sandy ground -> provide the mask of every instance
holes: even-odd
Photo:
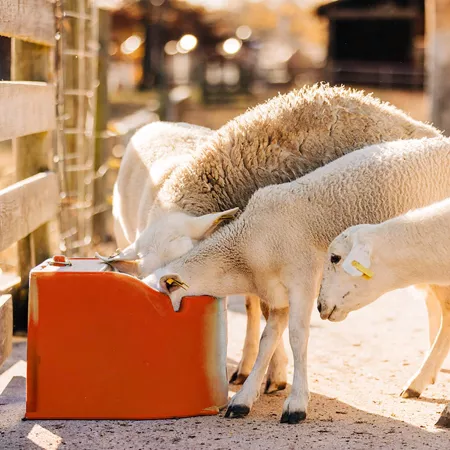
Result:
[[[249,416],[243,419],[225,419],[222,412],[219,416],[155,421],[20,421],[24,413],[25,390],[24,385],[26,340],[15,341],[14,353],[1,370],[0,383],[0,431],[0,449],[7,449],[162,449],[349,449],[449,449],[450,432],[433,427],[445,405],[449,401],[450,359],[445,364],[436,384],[428,388],[419,400],[403,399],[399,397],[402,386],[419,366],[428,346],[426,311],[420,292],[410,289],[390,294],[364,310],[351,314],[347,320],[338,324],[322,321],[314,310],[309,349],[309,378],[312,395],[307,421],[298,425],[281,425],[279,420],[286,391],[269,396],[262,394]],[[230,371],[235,367],[240,355],[245,329],[244,307],[240,301],[231,301],[229,307],[229,338],[228,351]],[[291,382],[293,368],[291,359],[289,374]],[[285,334],[286,346],[289,338]]]

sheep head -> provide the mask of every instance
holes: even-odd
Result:
[[[137,274],[141,277],[146,277],[157,269],[165,266],[172,261],[181,257],[187,253],[201,241],[208,237],[223,221],[233,219],[240,208],[234,208],[226,211],[204,215],[197,217],[191,216],[183,212],[164,212],[147,227],[130,246],[109,258],[103,260],[108,263],[115,265],[124,261],[132,261],[140,268],[132,274]]]
[[[374,251],[375,246],[374,237],[374,225],[360,225],[350,228],[338,236],[329,247],[325,262],[322,282],[318,300],[318,308],[322,319],[327,319],[331,321],[340,321],[345,319],[349,312],[361,308],[374,301],[385,292],[381,289],[385,285],[383,277],[385,273],[379,263],[379,259]]]
[[[167,273],[163,275],[159,274],[160,270],[147,277],[142,281],[154,289],[169,296],[173,307],[176,312],[180,309],[182,297],[184,297],[189,289],[189,285],[184,282],[178,274],[169,274]]]

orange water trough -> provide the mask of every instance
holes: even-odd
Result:
[[[179,312],[174,312],[168,297],[150,288],[139,280],[129,275],[105,270],[106,265],[95,259],[70,259],[71,265],[53,265],[50,260],[32,269],[30,278],[26,419],[151,419],[215,414],[226,405],[228,390],[226,372],[226,302],[207,296],[184,298]]]

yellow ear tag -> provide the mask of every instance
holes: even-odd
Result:
[[[367,268],[358,262],[354,260],[351,263],[353,267],[354,267],[358,270],[363,274],[363,278],[368,279],[372,278],[374,274],[371,270]]]
[[[185,290],[187,290],[189,287],[186,283],[182,282],[180,282],[171,278],[170,278],[166,280],[166,283],[170,285],[170,286],[173,285],[173,284],[182,288]]]

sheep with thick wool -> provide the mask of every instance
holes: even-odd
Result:
[[[440,307],[430,324],[430,337],[435,338],[431,349],[418,372],[409,380],[402,393],[402,397],[418,397],[428,385],[434,382],[450,349],[450,198],[440,202],[412,211],[379,224],[369,224],[353,226],[334,239],[328,250],[321,289],[318,302],[322,318],[337,321],[344,320],[351,311],[361,308],[373,302],[387,292],[413,285],[417,285],[438,299]],[[450,427],[450,413],[448,423]]]
[[[195,152],[214,131],[207,128],[184,123],[158,122],[147,125],[138,130],[130,140],[123,158],[114,188],[113,203],[114,231],[117,245],[125,249],[120,256],[115,257],[115,264],[122,271],[139,275],[143,272],[135,265],[127,264],[126,260],[136,260],[136,247],[143,249],[147,247],[139,241],[135,242],[143,231],[149,224],[148,216],[158,192],[173,170],[181,164],[190,160]],[[245,375],[235,373],[232,377],[232,383],[242,384],[252,367],[257,355],[261,312],[258,298],[248,295],[246,301],[248,314],[247,337],[244,347],[243,368]],[[179,241],[175,240],[178,248],[174,249],[172,243],[164,241],[167,236],[162,236],[160,242],[156,242],[155,236],[151,236],[154,244],[162,244],[157,248],[153,247],[156,256],[164,263],[183,254],[183,248],[177,245]],[[274,381],[268,382],[267,393],[283,388],[285,384],[282,380],[277,383],[276,379],[284,380],[283,371],[286,360],[282,347],[280,353],[275,357],[272,365],[277,372],[282,372],[278,377],[274,371],[271,377]],[[183,221],[177,229],[176,215],[170,225],[179,236],[186,235]],[[229,212],[223,212],[215,216],[220,220]],[[143,238],[148,238],[148,232]]]
[[[254,368],[241,389],[233,398],[227,412],[227,416],[236,417],[248,414],[259,393],[259,389],[268,363],[289,320],[289,335],[294,358],[294,374],[292,390],[284,405],[281,422],[296,423],[305,418],[309,396],[307,379],[306,356],[311,311],[318,292],[324,261],[328,246],[335,237],[350,226],[361,223],[376,223],[406,212],[412,208],[421,207],[450,196],[450,140],[441,138],[398,141],[371,146],[346,155],[293,182],[266,187],[257,191],[240,217],[217,232],[181,258],[160,269],[145,279],[146,283],[168,294],[175,309],[180,308],[182,296],[208,294],[219,297],[244,292],[257,294],[271,311],[261,339],[259,352]]]
[[[214,132],[208,128],[182,123],[158,122],[148,124],[141,128],[132,136],[122,159],[116,182],[114,186],[113,205],[114,228],[117,245],[124,249],[134,242],[139,235],[148,226],[148,214],[159,191],[166,180],[177,166],[189,160],[200,144]]]
[[[145,195],[149,183],[152,191],[153,167],[139,170],[125,159],[121,168],[115,196],[124,207],[116,208],[118,220],[124,222],[138,210],[138,224],[130,228],[139,230],[139,237],[128,247],[115,257],[115,261],[140,259],[141,274],[146,275],[186,253],[215,230],[224,218],[229,218],[240,209],[244,209],[252,194],[260,187],[291,181],[349,152],[369,144],[400,139],[437,136],[439,132],[431,126],[414,120],[396,108],[359,91],[323,85],[316,85],[281,95],[237,117],[212,134],[198,139],[198,150],[178,166],[173,165],[162,179],[151,201],[140,201],[140,194]],[[241,384],[246,378],[254,364],[258,349],[260,314],[259,300],[249,294],[246,298],[248,325],[242,360],[231,380]],[[266,392],[283,389],[286,384],[286,369],[287,359],[281,342],[269,368]],[[137,159],[146,159],[150,146],[136,147]],[[145,143],[150,142],[144,131],[138,135]],[[264,310],[266,319],[269,311]]]

